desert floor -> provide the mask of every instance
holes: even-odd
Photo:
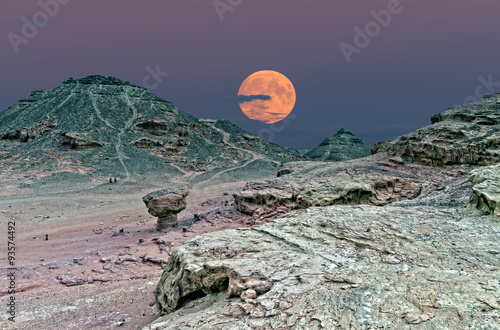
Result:
[[[82,329],[86,328],[107,329],[118,326],[128,329],[139,329],[159,317],[155,304],[154,291],[171,252],[181,243],[199,234],[231,228],[247,227],[252,224],[252,218],[235,212],[231,192],[244,186],[245,182],[219,182],[213,178],[194,185],[187,199],[187,208],[178,215],[180,226],[168,232],[155,231],[156,219],[149,215],[141,197],[158,188],[145,188],[119,182],[115,184],[103,184],[99,189],[43,194],[27,197],[14,196],[14,191],[2,190],[0,204],[0,217],[2,225],[2,245],[6,246],[8,221],[14,218],[16,225],[16,321],[15,326],[7,320],[6,306],[8,281],[6,268],[1,269],[0,278],[1,282],[0,299],[3,311],[0,315],[1,328],[32,329]],[[0,258],[1,265],[7,265],[7,252],[4,248]],[[200,221],[192,221],[195,213],[205,215]],[[181,227],[188,227],[187,232]]]

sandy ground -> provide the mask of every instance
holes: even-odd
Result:
[[[89,193],[53,194],[49,196],[9,198],[4,189],[0,203],[1,237],[2,247],[7,245],[7,222],[15,219],[16,269],[16,311],[15,324],[7,320],[6,304],[8,300],[7,251],[3,247],[0,257],[1,266],[0,273],[0,301],[2,308],[0,315],[1,329],[108,329],[112,328],[139,329],[159,317],[154,301],[154,291],[171,252],[181,243],[197,235],[213,231],[250,226],[251,218],[235,212],[231,193],[245,184],[245,182],[220,183],[209,179],[194,186],[187,199],[188,208],[179,214],[180,226],[167,233],[155,232],[156,218],[149,215],[142,201],[142,197],[153,190],[136,187],[129,193],[115,193],[114,188],[107,192]],[[192,221],[195,213],[204,214],[205,218],[197,222]],[[188,231],[184,232],[182,226],[188,226]]]

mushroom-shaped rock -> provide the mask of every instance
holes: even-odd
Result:
[[[160,231],[177,226],[177,214],[186,208],[186,197],[189,192],[185,190],[176,188],[171,188],[169,189],[165,189],[153,192],[143,197],[143,201],[147,207],[150,214],[158,218],[156,230]]]

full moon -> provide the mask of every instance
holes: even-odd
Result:
[[[239,103],[241,109],[246,116],[251,119],[261,121],[267,124],[271,124],[279,121],[287,117],[293,109],[296,101],[296,93],[293,85],[289,79],[279,72],[268,70],[255,72],[244,80],[238,91]]]

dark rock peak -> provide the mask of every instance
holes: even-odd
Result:
[[[363,144],[361,139],[357,137],[351,132],[343,128],[342,127],[334,136],[327,138],[316,148],[306,153],[306,155],[315,160],[330,161],[341,161],[359,158],[367,156],[371,154],[370,149]]]
[[[362,140],[357,137],[351,132],[343,128],[342,128],[333,136],[325,139],[320,145],[321,146],[336,145],[340,143],[344,140],[345,141],[351,141],[357,143],[362,143]]]
[[[354,134],[353,133],[349,131],[344,128],[342,128],[333,136],[338,136],[346,134],[354,136]]]
[[[75,83],[84,84],[93,84],[110,85],[114,85],[131,86],[131,84],[127,81],[123,81],[117,78],[109,76],[94,75],[90,75],[92,76],[89,76],[77,79],[71,78],[70,78],[62,83],[65,84],[77,84]],[[133,86],[136,87],[140,87],[138,86]]]

